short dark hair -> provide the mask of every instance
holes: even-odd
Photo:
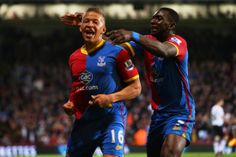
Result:
[[[170,17],[172,21],[173,19],[173,21],[176,25],[179,21],[179,17],[178,13],[174,10],[170,8],[162,7],[164,8],[160,8],[159,10],[163,10],[167,12],[168,12],[168,13]]]
[[[85,11],[88,12],[94,12],[99,14],[102,15],[105,20],[105,15],[103,11],[102,10],[102,9],[94,7],[95,8],[89,8]]]

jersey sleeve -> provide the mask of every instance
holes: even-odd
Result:
[[[144,50],[143,47],[132,41],[128,42],[126,42],[120,45],[123,47],[130,53],[132,57],[133,57],[138,54],[141,53],[143,53]]]
[[[73,88],[72,84],[71,84],[69,96],[69,100],[72,101],[74,98]],[[71,78],[73,77],[71,69],[71,66],[72,62],[71,64],[72,60],[71,62],[72,59],[72,55],[70,55],[68,61],[68,65],[70,70]]]
[[[120,45],[123,46],[127,51],[128,49],[128,51],[131,55],[133,57],[136,55],[140,54],[145,52],[145,49],[140,45],[133,41],[129,41],[131,42],[126,42]],[[149,34],[144,36],[147,38],[152,39],[156,40],[155,39],[157,38]]]
[[[121,50],[118,55],[117,58],[117,67],[118,71],[121,76],[122,80],[127,83],[132,81],[138,78],[139,78],[138,70],[137,69],[133,63],[128,52],[129,51],[123,50]]]
[[[176,36],[172,36],[174,37],[170,37],[167,42],[172,45],[175,46],[176,50],[177,48],[177,52],[176,55],[179,61],[182,61],[184,58],[186,54],[187,50],[187,46],[186,42],[183,38]]]

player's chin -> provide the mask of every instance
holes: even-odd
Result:
[[[159,33],[157,32],[159,31],[151,29],[151,35],[155,35]]]
[[[151,31],[150,34],[153,36],[158,37],[159,36],[159,32],[155,31]]]
[[[94,35],[90,34],[89,35],[84,33],[83,36],[84,41],[88,42],[92,42],[94,39],[95,38]]]

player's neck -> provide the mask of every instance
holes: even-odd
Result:
[[[175,35],[175,32],[173,31],[168,31],[170,32],[160,33],[162,34],[157,34],[157,36],[155,37],[157,37],[159,41],[164,42],[165,41],[171,36]]]
[[[166,33],[165,34],[163,38],[164,42],[165,41],[171,36],[175,35],[175,32],[174,31],[170,31]]]
[[[87,54],[91,53],[98,49],[102,46],[103,46],[105,42],[106,41],[102,39],[96,42],[91,42],[93,43],[89,42],[84,42],[86,43],[82,46],[82,50],[83,48],[86,52],[86,54]]]
[[[104,39],[99,39],[101,40],[98,40],[94,42],[86,42],[84,45],[85,49],[89,52],[90,51],[99,45],[103,40]]]

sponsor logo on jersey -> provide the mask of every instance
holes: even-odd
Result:
[[[88,90],[90,91],[93,90],[98,90],[98,86],[94,85],[95,86],[86,86],[76,87],[76,92]]]
[[[169,40],[171,41],[178,44],[179,45],[183,42],[179,39],[175,37],[173,37]]]
[[[133,70],[134,68],[134,64],[133,64],[131,59],[128,60],[124,62],[126,70],[129,71]]]
[[[96,85],[88,85],[93,79],[93,74],[90,72],[86,70],[80,74],[78,80],[84,84],[84,85],[76,87],[76,91],[74,92],[78,92],[87,90],[91,91],[92,90],[97,90],[100,88]]]
[[[105,60],[105,56],[99,56],[98,59],[97,66],[102,67],[104,67],[106,64]]]
[[[87,84],[91,82],[93,78],[93,74],[90,72],[86,70],[84,72],[80,74],[79,79],[79,81],[84,82],[82,83]]]

